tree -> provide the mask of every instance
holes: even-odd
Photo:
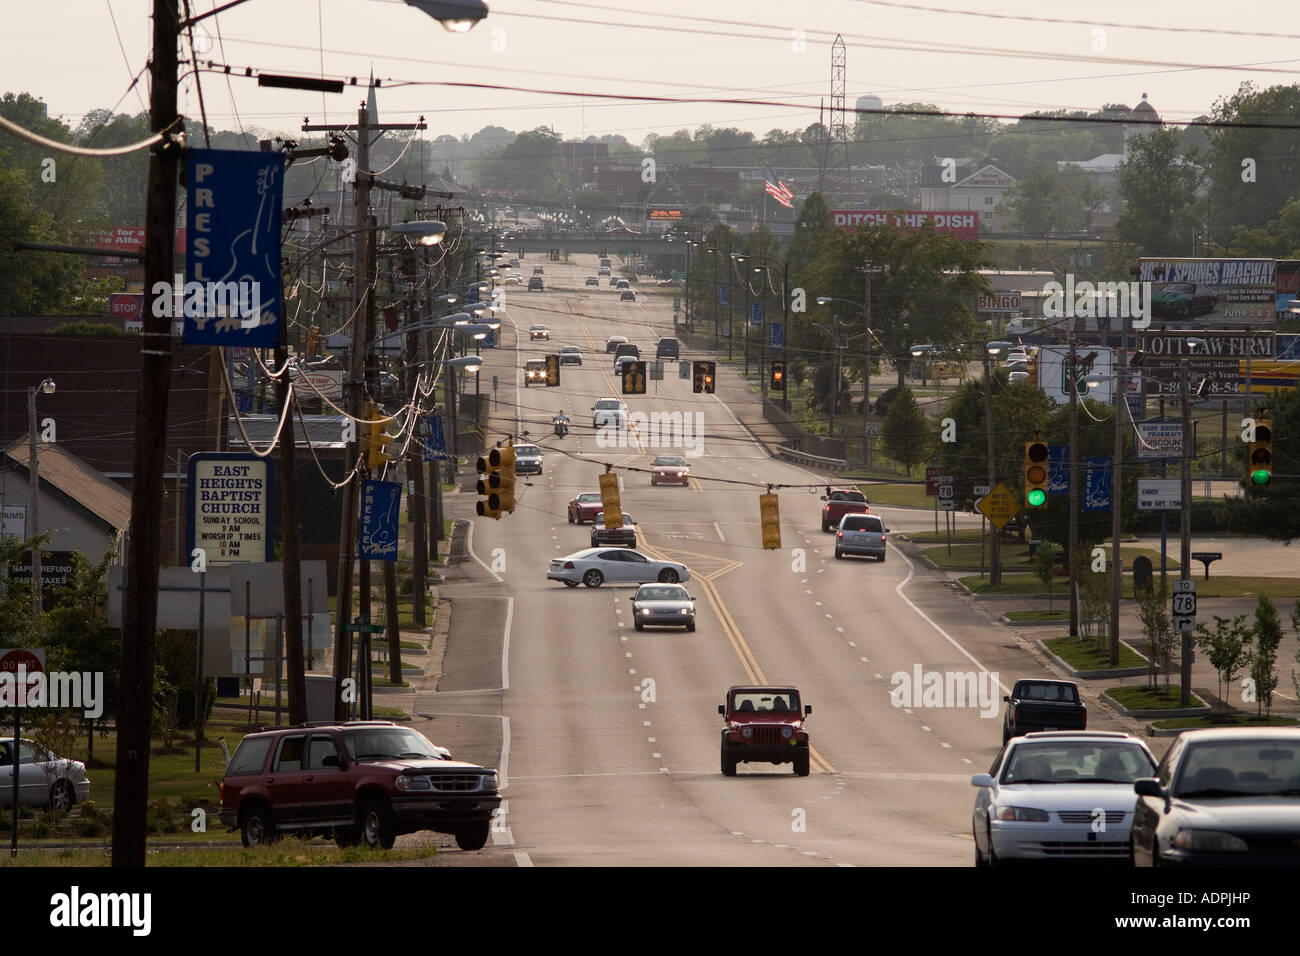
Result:
[[[1196,644],[1205,649],[1211,664],[1215,667],[1218,678],[1217,694],[1223,700],[1225,688],[1230,688],[1247,656],[1247,645],[1251,639],[1251,630],[1245,626],[1247,615],[1243,614],[1230,619],[1215,615],[1215,628],[1212,632],[1203,624],[1197,624],[1195,632]]]
[[[1202,176],[1193,155],[1183,156],[1180,151],[1180,133],[1173,129],[1155,129],[1130,141],[1128,159],[1118,170],[1118,188],[1126,206],[1116,222],[1115,237],[1122,242],[1133,243],[1146,255],[1169,255],[1189,250],[1196,219],[1194,214],[1197,190]]]
[[[1262,711],[1266,719],[1271,718],[1271,706],[1274,693],[1279,683],[1276,661],[1277,651],[1283,635],[1278,610],[1267,595],[1259,595],[1255,618],[1255,647],[1247,656],[1250,677],[1254,683],[1258,714]]]
[[[796,285],[801,285],[801,272],[815,257],[824,238],[832,229],[830,212],[822,193],[813,192],[802,201],[787,254],[791,275]]]
[[[1155,688],[1157,680],[1157,670],[1163,670],[1165,681],[1165,692],[1169,693],[1174,649],[1178,642],[1178,634],[1173,630],[1166,586],[1162,580],[1160,587],[1141,592],[1137,599],[1139,616],[1147,641],[1148,654],[1151,666],[1149,673],[1149,686]]]
[[[1057,548],[1049,541],[1044,540],[1040,542],[1035,552],[1032,564],[1033,573],[1042,583],[1047,590],[1049,599],[1049,611],[1052,605],[1052,587],[1056,571],[1056,562]]]
[[[1210,147],[1206,157],[1207,209],[1211,235],[1221,240],[1232,228],[1263,229],[1288,201],[1297,198],[1297,185],[1300,181],[1300,154],[1293,129],[1286,128],[1300,121],[1300,85],[1274,86],[1261,90],[1245,81],[1232,96],[1217,101],[1212,118],[1227,125],[1209,130]],[[1241,123],[1265,123],[1279,128],[1244,128]]]
[[[931,443],[927,430],[927,420],[925,414],[917,404],[910,389],[904,387],[892,403],[881,427],[882,448],[886,454],[903,465],[905,472],[910,475],[914,466],[923,460]]]

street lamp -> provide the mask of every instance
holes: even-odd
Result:
[[[388,231],[414,237],[421,244],[427,246],[439,245],[444,240],[447,230],[445,223],[434,220],[420,220],[393,224],[387,227]]]
[[[38,390],[45,395],[54,394],[56,389],[54,379],[47,377],[39,385],[28,388],[29,432],[29,470],[31,494],[30,501],[32,519],[30,531],[32,539],[40,535],[39,500],[40,493],[39,462],[37,446],[37,426],[36,397]],[[32,580],[31,591],[33,616],[38,617],[42,610],[41,547],[40,543],[34,543],[31,552],[31,568]]]
[[[448,32],[467,32],[488,15],[489,11],[487,5],[481,0],[404,0],[408,4],[438,20]]]

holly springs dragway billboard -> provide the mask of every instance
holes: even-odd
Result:
[[[1183,323],[1193,319],[1199,325],[1216,325],[1246,327],[1272,327],[1279,309],[1285,310],[1280,298],[1290,300],[1294,292],[1285,290],[1279,295],[1279,272],[1283,287],[1293,285],[1299,263],[1269,259],[1144,258],[1139,260],[1138,282],[1151,283],[1151,317],[1157,322],[1173,320]]]

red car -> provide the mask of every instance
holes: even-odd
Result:
[[[734,776],[738,762],[793,763],[796,775],[807,776],[810,771],[810,745],[808,733],[804,728],[804,717],[812,713],[811,705],[800,708],[799,690],[789,686],[760,686],[738,685],[729,688],[724,704],[719,705],[718,712],[726,719],[721,734],[721,767],[723,775]]]
[[[580,493],[568,503],[568,523],[577,523],[594,522],[597,514],[603,513],[604,508],[601,494],[597,492]]]
[[[651,468],[651,477],[650,482],[652,486],[660,484],[680,484],[684,486],[689,486],[690,470],[685,458],[678,456],[659,456],[653,460]]]

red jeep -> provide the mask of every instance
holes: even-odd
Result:
[[[810,771],[810,746],[808,734],[803,725],[804,717],[813,713],[810,705],[800,708],[800,695],[796,688],[737,685],[728,690],[725,703],[717,708],[726,721],[721,733],[721,767],[723,775],[734,776],[738,762],[793,763],[796,775],[807,776]]]
[[[846,514],[869,514],[868,500],[864,493],[854,488],[828,488],[820,500],[825,502],[822,509],[821,524],[823,533],[838,529],[841,518]]]
[[[453,834],[462,850],[479,850],[487,843],[492,815],[501,802],[495,770],[451,759],[448,751],[429,742],[419,731],[387,721],[363,721],[340,724],[305,724],[250,733],[242,739],[220,783],[221,820],[229,829],[240,828],[244,846],[266,845],[284,831],[333,836],[340,847],[358,844],[391,849],[397,835],[427,830]]]

